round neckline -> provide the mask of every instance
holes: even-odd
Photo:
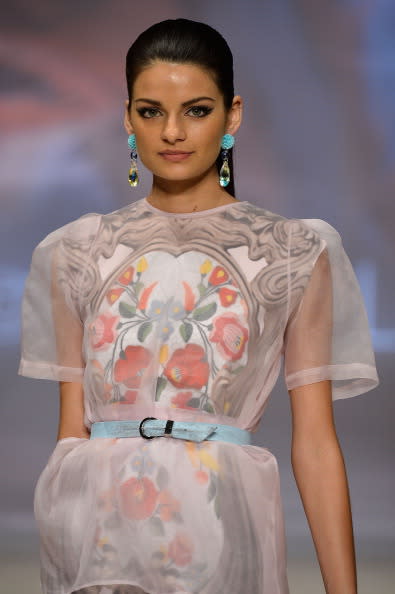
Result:
[[[162,210],[154,206],[148,202],[147,197],[143,197],[143,202],[148,209],[156,213],[169,217],[193,217],[204,216],[208,214],[219,212],[226,209],[240,204],[243,204],[247,201],[239,201],[227,203],[219,206],[199,211],[191,212],[171,212]]]

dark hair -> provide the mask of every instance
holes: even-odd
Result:
[[[155,24],[140,34],[128,50],[126,58],[126,76],[130,110],[133,85],[140,72],[156,61],[196,64],[210,72],[223,96],[225,109],[230,110],[234,95],[233,72],[233,57],[230,49],[226,41],[221,34],[207,24],[186,19],[179,18],[173,20],[169,19]],[[228,162],[230,167],[231,179],[226,189],[231,195],[235,196],[233,157],[233,148],[228,151]],[[218,173],[222,164],[221,154],[219,154],[216,162]]]

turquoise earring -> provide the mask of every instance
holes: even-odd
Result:
[[[221,154],[223,161],[220,171],[219,176],[219,182],[222,187],[226,187],[230,181],[230,170],[228,162],[228,150],[234,146],[235,140],[233,135],[229,134],[225,134],[222,139],[221,146],[222,149]]]
[[[139,184],[139,179],[137,165],[137,149],[135,133],[128,136],[128,145],[131,150],[130,156],[131,158],[131,164],[129,172],[128,179],[130,186],[135,187]]]

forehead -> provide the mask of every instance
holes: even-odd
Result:
[[[133,93],[135,99],[142,97],[155,99],[164,98],[183,101],[189,98],[192,92],[195,96],[202,95],[208,95],[215,98],[220,96],[220,92],[211,74],[206,70],[195,64],[189,64],[171,63],[158,61],[143,70],[137,77],[134,84]]]

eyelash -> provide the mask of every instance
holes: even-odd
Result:
[[[191,109],[199,110],[204,113],[202,115],[194,116],[190,116],[193,117],[200,118],[205,117],[210,113],[212,112],[213,108],[207,106],[201,105],[197,106],[193,106],[188,109],[188,111],[193,110]],[[145,114],[148,112],[156,112],[160,111],[156,108],[152,107],[144,107],[137,109],[137,110],[141,117],[145,118],[146,119],[151,119],[154,117],[158,117],[156,116],[146,116]]]

